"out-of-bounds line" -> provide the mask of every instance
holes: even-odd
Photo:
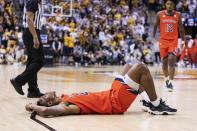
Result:
[[[51,131],[58,131],[48,125],[37,119],[36,118],[37,112],[33,111],[30,117],[30,119],[31,119],[43,126]]]

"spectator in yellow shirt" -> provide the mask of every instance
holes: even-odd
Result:
[[[5,8],[5,9],[11,17],[12,14],[12,8],[11,3],[6,3]]]
[[[71,35],[70,37],[70,33],[68,33],[68,44],[69,54],[72,55],[73,54],[74,44],[74,39]]]
[[[117,35],[117,37],[118,41],[122,41],[124,38],[124,36],[120,30]]]

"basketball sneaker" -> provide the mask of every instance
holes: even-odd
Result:
[[[150,106],[148,111],[150,114],[157,115],[172,115],[176,113],[177,111],[177,109],[172,108],[167,105],[166,105],[165,101],[164,101],[161,99],[160,98],[160,103],[157,107],[155,106],[151,103],[149,104]]]
[[[24,93],[21,85],[18,84],[15,79],[10,79],[10,81],[12,85],[17,92],[18,93],[21,95],[24,95]]]
[[[142,101],[142,109],[144,112],[148,112],[150,106],[150,102],[148,102],[144,100],[140,100],[141,103]]]
[[[166,80],[165,83],[166,87],[170,93],[171,92],[173,91],[173,86],[171,82],[169,81],[171,80]]]

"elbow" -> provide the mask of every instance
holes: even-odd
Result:
[[[41,109],[41,111],[39,113],[39,115],[45,117],[49,115],[48,113],[48,109],[46,108],[45,108]]]

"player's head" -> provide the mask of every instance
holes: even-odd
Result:
[[[165,6],[167,10],[173,10],[175,6],[175,2],[172,0],[165,0]]]
[[[51,106],[58,105],[61,101],[62,100],[58,97],[57,97],[55,92],[46,92],[48,93],[44,93],[46,94],[44,95],[38,99],[37,104],[41,106],[45,106],[50,107]]]

